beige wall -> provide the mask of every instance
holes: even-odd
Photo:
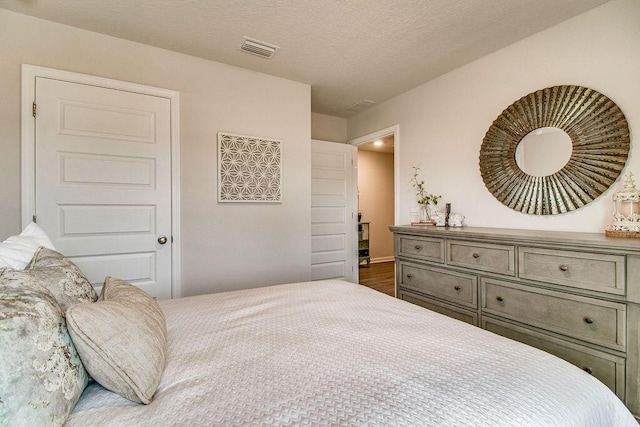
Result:
[[[311,138],[326,141],[343,143],[347,142],[347,119],[316,113],[311,113]]]
[[[399,124],[401,143],[398,151],[400,169],[400,223],[409,223],[414,196],[410,186],[411,166],[420,164],[429,192],[444,195],[441,205],[450,201],[453,210],[466,215],[466,224],[476,226],[599,232],[610,222],[613,210],[612,193],[621,186],[619,181],[602,196],[587,206],[567,214],[543,217],[518,213],[501,204],[486,190],[479,172],[478,160],[480,147],[485,134],[492,123],[505,108],[521,97],[536,90],[555,85],[568,84],[587,86],[601,92],[616,102],[625,114],[632,133],[630,158],[625,169],[634,172],[640,182],[640,152],[636,147],[640,128],[640,0],[615,0],[462,67],[407,92],[349,119],[349,140],[392,125]]]
[[[0,240],[20,231],[20,82],[21,64],[25,63],[176,90],[180,92],[181,136],[182,295],[189,295],[269,284],[307,280],[310,276],[310,86],[135,43],[17,14],[0,9],[0,201]],[[216,135],[218,131],[275,138],[283,141],[283,203],[270,205],[246,204],[217,204],[216,199]]]
[[[362,222],[370,222],[370,254],[372,261],[382,258],[388,259],[393,257],[393,236],[388,227],[394,224],[394,155],[369,151],[358,150],[358,211],[363,214]]]

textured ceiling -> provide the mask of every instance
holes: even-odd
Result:
[[[183,0],[56,0],[0,0],[1,8],[89,30],[310,84],[312,89],[312,111],[342,117],[354,115],[348,108],[364,99],[379,103],[460,66],[608,1],[604,0]],[[282,47],[272,59],[266,59],[237,50],[244,35]]]

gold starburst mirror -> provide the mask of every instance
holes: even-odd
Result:
[[[607,190],[619,176],[627,160],[630,144],[629,128],[624,114],[614,102],[599,92],[585,87],[564,85],[546,88],[526,95],[505,109],[490,127],[485,136],[480,151],[480,171],[487,189],[501,202],[514,210],[530,214],[550,215],[568,212],[586,205]]]

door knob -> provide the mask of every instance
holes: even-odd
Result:
[[[162,235],[157,240],[159,244],[164,245],[168,240],[166,236]]]

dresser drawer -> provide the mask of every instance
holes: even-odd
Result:
[[[567,342],[554,337],[491,318],[483,317],[482,322],[483,328],[498,334],[540,349],[561,358],[595,376],[622,399],[624,399],[625,385],[625,359],[621,357],[610,354],[573,343]]]
[[[610,348],[625,351],[626,306],[622,304],[583,297],[496,280],[485,278],[481,278],[482,290],[482,306],[484,311],[491,314],[507,318],[578,339]]]
[[[402,235],[398,235],[396,244],[399,256],[405,256],[440,263],[444,263],[444,254],[445,252],[444,239]]]
[[[403,300],[436,312],[470,324],[478,327],[478,316],[476,312],[472,312],[448,305],[444,303],[433,300],[401,291],[397,297]]]
[[[573,287],[621,295],[625,294],[625,257],[621,255],[615,255],[524,247],[519,247],[519,276],[523,278]]]
[[[455,272],[435,267],[419,266],[400,262],[399,267],[400,272],[399,279],[399,286],[430,295],[431,296],[475,309],[477,309],[477,297],[478,293],[477,280],[477,276],[469,274]]]
[[[447,263],[451,265],[513,276],[515,275],[515,246],[509,245],[482,243],[452,240],[447,240]]]

